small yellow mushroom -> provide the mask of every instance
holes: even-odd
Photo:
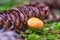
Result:
[[[28,27],[36,29],[44,28],[43,27],[44,24],[43,21],[42,21],[38,18],[32,17],[34,18],[31,18],[27,21]]]

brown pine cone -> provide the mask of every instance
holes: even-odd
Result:
[[[14,8],[10,10],[1,12],[0,17],[0,28],[5,28],[5,30],[15,29],[13,30],[21,32],[20,31],[20,30],[24,30],[28,28],[27,25],[27,21],[29,18],[36,17],[41,19],[42,20],[48,19],[50,14],[51,14],[54,16],[54,14],[52,14],[48,6],[44,5],[46,4],[35,3],[31,3],[31,4],[17,7],[18,8]]]

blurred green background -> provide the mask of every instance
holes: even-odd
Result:
[[[30,2],[27,0],[0,0],[0,11],[4,10],[8,10],[13,7],[16,7],[20,5],[28,4]]]

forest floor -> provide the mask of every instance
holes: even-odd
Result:
[[[19,34],[26,40],[60,40],[60,22],[53,22],[55,21],[51,22],[53,21],[45,23],[44,27],[43,28],[38,30],[30,29],[30,28],[27,30],[25,31],[29,33],[28,35],[24,34]],[[60,15],[60,11],[55,12]]]
[[[48,22],[47,24],[46,22],[43,28],[38,30],[30,29],[30,27],[27,31],[26,29],[26,32],[30,33],[26,35],[27,34],[18,34],[21,36],[26,40],[60,40],[60,22]],[[4,9],[8,10],[10,8],[8,7],[4,7],[0,6],[0,10],[6,10]],[[56,12],[60,15],[60,11]]]

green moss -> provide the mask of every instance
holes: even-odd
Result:
[[[36,30],[28,28],[30,29],[26,30],[29,34],[28,33],[28,37],[25,37],[25,40],[60,40],[60,34],[54,34],[54,31],[58,31],[60,28],[60,22],[55,22],[51,23],[47,23],[45,24],[43,29]],[[39,36],[38,37],[38,38],[35,37]]]

